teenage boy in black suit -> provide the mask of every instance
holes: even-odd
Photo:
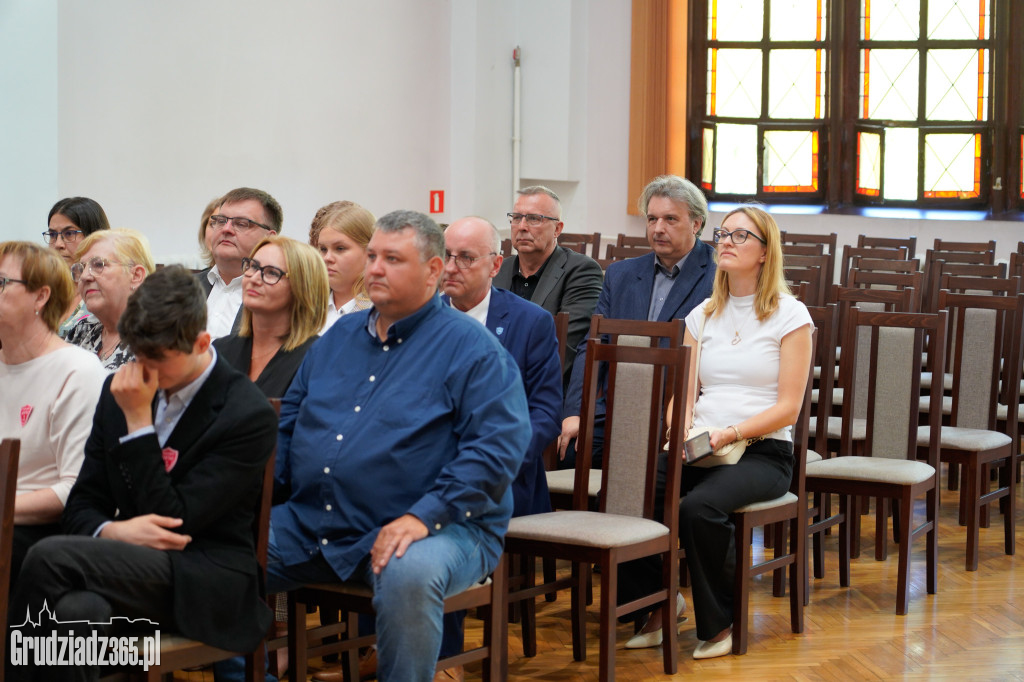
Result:
[[[122,367],[105,385],[98,404],[82,470],[66,504],[63,521],[67,534],[37,544],[27,556],[11,607],[12,624],[22,623],[27,612],[34,620],[45,602],[59,621],[107,622],[113,616],[150,619],[162,630],[172,630],[214,646],[235,651],[253,650],[270,627],[271,613],[261,599],[261,579],[254,551],[253,518],[264,466],[276,443],[276,415],[260,391],[244,376],[216,357],[206,327],[206,302],[199,284],[186,269],[172,265],[148,277],[130,299],[117,329],[139,359]],[[96,679],[99,670],[71,666],[36,668],[10,666],[7,673],[25,679]]]

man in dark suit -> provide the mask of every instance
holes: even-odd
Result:
[[[644,189],[638,203],[640,212],[647,219],[647,237],[653,250],[650,254],[613,263],[608,268],[594,313],[607,318],[662,321],[685,318],[688,313],[711,294],[716,268],[713,248],[698,239],[704,228],[708,214],[707,201],[700,189],[684,178],[667,174],[654,179]],[[575,439],[579,430],[587,336],[579,344],[565,398],[562,432],[559,438],[560,465],[570,469],[574,465]],[[594,466],[600,468],[600,448],[603,443],[603,402],[599,402],[595,424],[594,445]]]
[[[491,285],[492,279],[501,266],[500,237],[495,227],[483,218],[469,217],[455,221],[445,230],[446,260],[442,282],[443,300],[485,324],[517,362],[525,388],[532,430],[532,436],[521,467],[512,484],[514,503],[513,516],[549,512],[551,508],[542,456],[545,448],[558,434],[561,397],[561,372],[555,328],[551,314],[532,303]],[[462,624],[464,612],[445,616],[441,656],[451,655],[462,650]],[[449,674],[450,678],[461,679],[459,672]]]
[[[518,190],[513,212],[509,213],[512,243],[518,255],[505,261],[493,279],[494,287],[508,290],[540,306],[553,315],[566,310],[569,314],[569,323],[563,384],[568,382],[576,348],[589,329],[591,317],[601,289],[603,275],[600,266],[590,257],[557,245],[557,238],[563,228],[559,198],[554,192],[544,186],[532,186]]]
[[[239,329],[242,298],[242,259],[250,256],[253,247],[270,232],[281,233],[283,213],[278,202],[265,191],[244,187],[232,190],[220,199],[220,205],[210,217],[207,227],[207,242],[214,265],[195,274],[202,287],[207,297],[208,313],[207,330],[214,339],[234,333]]]
[[[261,598],[262,588],[252,529],[264,469],[276,443],[276,417],[268,402],[250,380],[216,357],[205,329],[206,309],[200,285],[186,269],[172,265],[147,278],[131,298],[117,328],[138,359],[123,366],[104,386],[86,447],[85,462],[64,510],[65,535],[48,538],[29,551],[10,611],[19,623],[26,613],[35,617],[45,602],[60,621],[109,622],[111,616],[145,618],[184,635],[227,650],[254,650],[270,625],[271,613]],[[8,671],[26,679],[96,679],[97,669],[68,666],[33,669],[13,667]]]

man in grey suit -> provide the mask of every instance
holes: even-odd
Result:
[[[196,275],[207,296],[208,318],[207,329],[213,338],[230,335],[238,330],[242,300],[242,259],[249,256],[254,246],[268,234],[281,232],[283,216],[279,203],[265,191],[244,187],[232,190],[221,198],[220,205],[211,216],[207,225],[207,241],[214,264]]]
[[[638,203],[640,211],[647,219],[647,237],[653,253],[612,263],[608,268],[594,313],[615,319],[666,321],[682,318],[711,294],[716,268],[713,248],[698,239],[704,228],[708,214],[708,205],[702,191],[686,179],[670,174],[653,179],[644,189]],[[568,468],[574,464],[576,437],[579,431],[585,360],[586,336],[578,346],[564,403],[562,432],[559,438],[560,465]],[[604,404],[600,398],[595,421],[593,466],[600,469],[603,440]],[[603,372],[599,380],[604,381]]]
[[[507,214],[510,220],[512,244],[517,251],[517,256],[505,260],[493,281],[495,287],[509,290],[517,295],[542,307],[553,315],[566,310],[569,315],[564,382],[568,382],[577,346],[587,333],[592,315],[602,287],[602,272],[600,266],[591,257],[557,245],[557,238],[563,229],[559,197],[551,190],[542,186],[530,186],[519,190],[513,211]]]

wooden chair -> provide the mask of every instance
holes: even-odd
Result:
[[[630,236],[623,233],[618,233],[616,241],[616,246],[623,247],[634,247],[650,249],[650,243],[646,235],[642,236]]]
[[[898,290],[909,288],[913,289],[914,295],[912,303],[913,310],[920,310],[922,305],[923,273],[919,272],[910,272],[904,273],[869,271],[851,268],[849,275],[848,286],[852,288],[858,288]]]
[[[838,457],[808,464],[806,483],[809,492],[839,495],[839,534],[840,586],[849,586],[851,538],[860,516],[851,509],[853,496],[885,497],[899,500],[899,555],[895,613],[902,616],[908,611],[911,544],[915,538],[926,536],[926,586],[929,594],[937,590],[937,536],[939,433],[941,414],[941,393],[932,391],[926,461],[918,461],[918,407],[922,358],[927,336],[927,354],[940,359],[945,354],[946,313],[933,314],[866,312],[853,308],[845,335],[841,363],[841,382],[848,392],[843,407],[843,425]],[[852,437],[859,392],[866,393],[865,439],[858,443]],[[925,495],[925,523],[913,527],[914,500]],[[867,357],[867,375],[863,382],[853,380]]]
[[[809,305],[824,305],[828,300],[830,289],[833,285],[832,275],[833,265],[832,257],[828,254],[800,255],[785,253],[784,258],[784,268],[816,268],[820,271],[818,288],[813,297],[813,302]]]
[[[798,253],[793,249],[812,248],[817,248],[819,254],[824,253],[828,254],[829,261],[824,271],[825,293],[827,294],[829,286],[835,282],[837,258],[837,233],[831,233],[827,235],[803,233],[795,233],[781,230],[780,237],[783,253],[796,255]]]
[[[606,318],[602,315],[593,315],[588,338],[601,338],[604,343],[634,345],[640,345],[640,339],[646,339],[645,345],[652,347],[676,347],[682,345],[685,329],[683,321],[654,322],[643,320],[623,320]],[[556,509],[572,509],[576,478],[576,472],[572,469],[547,471],[547,481],[552,501],[552,507]],[[602,471],[598,469],[590,469],[587,479],[588,496],[596,498],[601,488]],[[577,448],[581,447],[578,440]]]
[[[944,240],[940,238],[935,238],[932,250],[946,252],[994,253],[996,249],[996,241],[992,240],[985,242],[971,242]]]
[[[853,259],[864,258],[869,258],[875,260],[903,261],[908,260],[907,248],[892,248],[846,247],[843,252],[843,257],[839,275],[839,281],[841,286],[848,286],[848,273],[852,266]]]
[[[789,491],[776,499],[750,504],[735,510],[731,515],[735,530],[736,567],[733,606],[733,655],[746,654],[749,635],[749,594],[752,577],[771,571],[775,574],[776,587],[782,587],[782,571],[789,565],[790,607],[791,628],[794,633],[803,633],[804,624],[803,608],[805,601],[807,557],[806,553],[807,515],[805,483],[813,376],[813,362],[809,365],[808,378],[800,414],[793,430],[794,446],[794,467]],[[773,557],[752,565],[752,529],[765,525],[765,535],[774,528]],[[785,544],[783,529],[788,526],[788,552]],[[814,345],[812,339],[812,359]]]
[[[862,234],[858,235],[857,247],[864,248],[906,248],[909,260],[915,258],[916,252],[916,244],[917,240],[916,236],[912,236],[904,238],[880,237],[872,237]]]
[[[782,253],[785,255],[803,255],[807,256],[822,255],[826,255],[822,245],[792,244],[786,244],[781,244]]]
[[[925,276],[925,293],[923,299],[923,311],[928,312],[935,312],[937,308],[937,294],[940,287],[939,280],[947,264],[955,263],[962,264],[994,264],[994,252],[976,252],[964,251],[960,252],[944,251],[937,251],[930,249],[926,251],[923,269]]]
[[[375,643],[376,635],[358,636],[358,614],[374,614],[372,589],[360,580],[311,585],[289,592],[289,622],[288,643],[290,654],[289,680],[307,680],[307,659],[339,651],[342,655],[345,679],[355,682],[359,680],[358,663],[358,649]],[[508,566],[507,555],[503,554],[490,580],[445,599],[444,613],[487,607],[484,625],[484,641],[482,645],[438,661],[437,671],[479,660],[483,660],[483,679],[497,682],[507,680],[507,602]],[[335,634],[335,629],[314,628],[307,632],[305,627],[306,605],[314,602],[326,607],[340,610],[346,627],[337,641],[324,642],[324,634]],[[309,646],[310,639],[321,642],[316,646]],[[419,625],[410,623],[411,628]]]
[[[605,259],[613,262],[629,258],[633,258],[645,255],[651,252],[650,246],[620,246],[609,244],[606,248]]]
[[[135,669],[123,671],[124,675],[103,678],[113,680],[122,677],[149,682],[165,681],[172,682],[175,671],[204,666],[238,656],[245,656],[245,681],[250,682],[264,682],[265,675],[264,643],[272,650],[284,644],[283,640],[261,643],[254,652],[234,652],[221,649],[171,633],[161,633],[160,644],[160,661],[158,665],[152,665],[145,671]],[[270,523],[270,514],[276,454],[276,447],[264,467],[261,493],[258,499],[253,530],[256,541],[256,555],[262,571],[266,570]],[[280,399],[269,399],[276,412],[280,414]]]
[[[561,588],[570,587],[574,659],[581,662],[586,656],[584,597],[587,565],[599,564],[601,575],[599,679],[604,682],[615,678],[616,618],[643,607],[663,605],[663,664],[666,675],[677,670],[676,597],[678,590],[678,512],[686,391],[690,352],[689,347],[655,348],[607,344],[595,336],[588,341],[581,422],[581,446],[577,454],[576,483],[572,510],[512,518],[506,537],[506,552],[567,559],[572,562],[572,577],[558,581]],[[662,556],[663,578],[660,588],[652,594],[617,607],[619,563],[651,555]],[[598,368],[606,362],[607,377],[603,484],[597,511],[591,511],[586,491],[592,452],[592,438],[599,385]],[[655,518],[656,470],[666,424],[669,428],[666,483],[663,516]],[[509,595],[510,601],[535,595],[547,585]],[[535,627],[524,611],[523,629]]]
[[[14,527],[14,504],[17,491],[17,484],[20,443],[18,439],[4,438],[0,443],[0,622],[3,626],[3,636],[0,640],[0,661],[7,661],[7,643],[8,639],[7,618],[12,578],[18,577],[11,575],[12,563],[12,551]]]
[[[808,463],[832,456],[828,443],[828,423],[832,410],[832,398],[835,385],[835,368],[838,339],[838,308],[835,303],[820,307],[808,307],[808,311],[815,326],[816,336],[814,370],[817,388],[810,393],[815,415],[813,423],[813,449],[808,452]],[[817,526],[810,522],[806,532],[811,536],[814,576],[819,579],[824,577],[824,556],[822,536],[826,529],[837,524],[837,519],[835,523],[824,523]],[[830,497],[819,493],[814,495],[806,517],[812,521],[818,517],[825,519],[831,518],[830,509]],[[804,572],[805,582],[804,601],[805,605],[810,601],[806,568]]]
[[[589,233],[573,233],[563,232],[556,238],[559,245],[571,248],[591,257],[596,259],[600,256],[601,235],[599,232]]]
[[[960,523],[967,526],[966,571],[977,571],[981,514],[985,506],[1004,498],[1004,542],[1006,555],[1014,555],[1015,505],[1013,466],[1018,440],[1018,416],[1015,410],[1009,413],[1004,432],[997,429],[999,391],[1020,384],[1023,363],[1022,340],[1024,333],[1024,294],[1009,296],[989,296],[952,293],[942,290],[939,297],[939,307],[949,313],[949,340],[953,378],[949,425],[939,426],[940,460],[962,468],[964,477],[960,498]],[[994,491],[988,491],[988,470],[998,463],[1001,467],[1000,482]],[[931,434],[928,427],[921,427],[918,440],[919,447],[928,448]]]
[[[818,267],[784,267],[784,279],[794,291],[794,295],[806,305],[811,306],[817,306],[824,304],[824,297],[822,290],[825,283],[822,269]]]

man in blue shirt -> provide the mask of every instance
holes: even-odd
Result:
[[[397,211],[380,218],[368,247],[365,280],[374,308],[342,317],[308,353],[282,404],[275,486],[283,503],[273,509],[267,590],[274,592],[316,582],[359,579],[374,587],[380,677],[384,680],[432,680],[441,640],[443,599],[483,579],[496,565],[513,505],[510,482],[516,476],[532,434],[519,368],[488,329],[441,302],[436,289],[443,270],[444,236],[430,217],[411,211]]]

